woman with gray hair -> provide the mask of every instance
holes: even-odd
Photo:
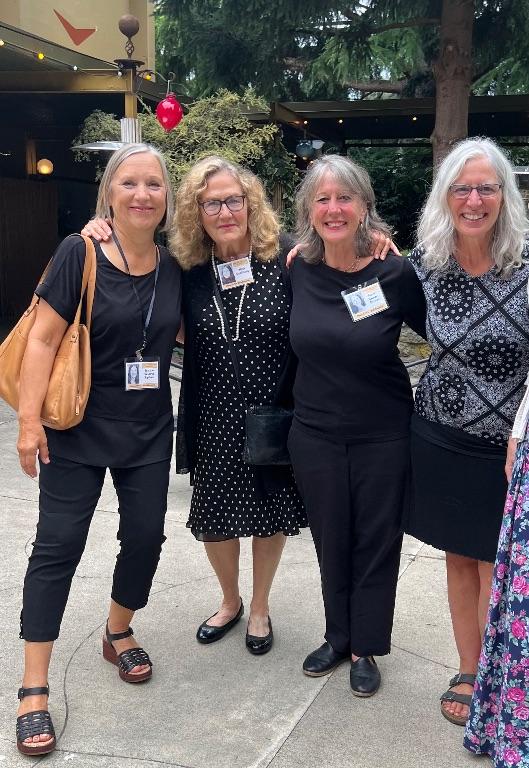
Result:
[[[310,165],[297,196],[297,232],[303,251],[290,268],[294,300],[291,315],[290,340],[299,363],[294,387],[295,415],[288,443],[296,478],[306,508],[320,566],[326,621],[325,643],[306,658],[302,670],[309,676],[323,676],[347,659],[351,660],[350,682],[353,693],[363,698],[375,694],[380,684],[380,674],[373,656],[389,653],[402,536],[400,524],[407,504],[410,478],[409,426],[413,403],[409,378],[398,352],[397,344],[403,320],[424,336],[425,304],[420,284],[410,262],[391,253],[384,262],[372,258],[368,230],[388,231],[376,212],[374,196],[368,173],[346,157],[328,155]]]
[[[146,605],[162,547],[173,433],[173,416],[168,376],[172,350],[181,321],[181,270],[167,250],[154,244],[154,235],[172,220],[173,197],[161,153],[142,143],[122,148],[111,156],[100,185],[97,206],[98,216],[113,218],[113,240],[103,246],[96,243],[96,284],[90,331],[91,357],[91,390],[83,421],[78,426],[62,431],[42,428],[40,413],[58,346],[79,305],[86,245],[80,236],[70,236],[59,245],[48,272],[36,291],[40,298],[35,322],[29,337],[21,373],[18,450],[23,471],[31,477],[37,477],[36,456],[40,463],[39,521],[25,579],[20,635],[25,641],[25,667],[17,723],[17,747],[24,755],[42,755],[55,749],[55,734],[48,708],[48,670],[54,642],[58,637],[72,579],[84,549],[90,523],[109,467],[118,496],[120,552],[117,557],[102,656],[118,667],[120,679],[131,684],[148,680],[152,674],[150,658],[133,638],[130,623],[136,610]],[[136,383],[131,387],[127,373],[134,368]],[[149,366],[150,382],[142,376],[143,365]]]
[[[422,284],[428,306],[427,335],[433,353],[417,389],[411,439],[415,501],[405,527],[406,532],[446,552],[448,597],[459,660],[459,673],[450,680],[449,688],[441,697],[441,713],[454,724],[466,724],[486,619],[494,563],[507,485],[505,475],[507,442],[529,366],[529,322],[526,291],[529,274],[525,236],[528,228],[525,205],[517,188],[512,167],[501,149],[488,139],[476,138],[460,142],[441,163],[418,224],[418,246],[410,256]]]

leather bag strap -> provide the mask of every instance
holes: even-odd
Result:
[[[97,263],[95,248],[92,239],[81,234],[85,243],[86,252],[85,255],[85,262],[83,274],[83,282],[81,294],[81,299],[78,310],[80,315],[80,309],[85,291],[86,290],[87,301],[86,306],[86,327],[90,332],[91,323],[91,319],[95,290]],[[88,267],[87,283],[85,287],[84,279]]]
[[[87,293],[86,318],[86,327],[90,332],[91,320],[95,289],[97,262],[95,248],[93,242],[89,237],[82,235],[77,235],[85,241],[85,258],[83,271],[81,293],[79,303],[74,320],[75,325],[79,324],[84,294]],[[27,315],[32,312],[39,301],[40,297],[34,293],[32,300],[28,308],[24,314]],[[38,282],[37,287],[43,283],[51,265],[54,258],[51,258],[46,266]]]

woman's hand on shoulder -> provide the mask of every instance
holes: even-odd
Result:
[[[110,225],[110,221],[102,218],[94,218],[85,225],[81,231],[81,234],[88,237],[92,237],[99,242],[105,242],[111,239],[112,233],[112,229]]]
[[[505,466],[505,472],[508,484],[511,480],[513,467],[518,443],[518,438],[510,437],[508,442],[507,451],[506,461]]]
[[[33,478],[37,476],[36,458],[39,457],[42,462],[46,464],[50,462],[46,435],[43,427],[39,419],[19,419],[19,434],[17,444],[17,448],[21,467],[25,474]]]
[[[302,243],[296,243],[288,253],[286,259],[286,265],[288,269],[294,260],[301,250],[303,250],[304,244]]]
[[[371,234],[372,247],[371,251],[373,258],[384,261],[389,251],[391,251],[400,256],[400,252],[393,240],[388,236],[377,230],[372,230],[370,234]]]

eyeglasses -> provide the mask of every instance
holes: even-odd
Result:
[[[495,196],[503,186],[501,183],[493,183],[489,184],[470,185],[460,184],[452,184],[449,188],[451,194],[458,199],[465,199],[470,196],[473,190],[476,190],[480,198],[485,198]]]
[[[237,212],[243,209],[246,195],[233,195],[223,200],[208,200],[204,202],[199,202],[199,204],[207,215],[213,216],[220,213],[223,203],[227,207],[230,212]]]

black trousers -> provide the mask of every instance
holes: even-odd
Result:
[[[79,464],[57,457],[52,457],[52,463],[40,466],[39,517],[35,541],[28,565],[24,585],[20,636],[28,641],[43,642],[57,639],[73,576],[83,553],[91,521],[102,489],[106,468]],[[131,610],[136,610],[146,605],[164,539],[164,522],[167,504],[170,459],[145,466],[110,470],[118,497],[120,522],[117,536],[121,546],[116,559],[111,596],[114,601]]]
[[[340,444],[315,436],[294,424],[289,435],[289,447],[297,483],[305,505],[320,567],[326,622],[325,638],[337,652],[355,654],[360,656],[389,654],[402,538],[402,516],[409,499],[410,473],[409,440],[356,444]]]

